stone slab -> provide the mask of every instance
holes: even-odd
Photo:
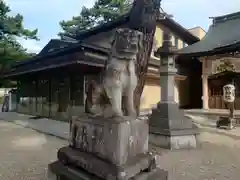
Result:
[[[76,168],[71,166],[67,166],[58,161],[57,161],[48,165],[48,180],[104,180],[87,172],[82,169]],[[158,168],[157,168],[149,172],[142,172],[137,175],[132,179],[136,180],[168,180],[168,173],[165,171]],[[116,180],[118,179],[113,179],[110,177],[106,180]]]
[[[67,165],[71,165],[80,168],[82,168],[89,172],[98,176],[106,179],[108,176],[115,177],[119,177],[129,178],[133,177],[137,174],[143,170],[151,169],[155,164],[155,160],[153,156],[149,154],[142,154],[128,160],[127,163],[121,166],[117,166],[105,160],[98,157],[93,154],[86,152],[82,152],[78,150],[68,147],[62,147],[58,152],[58,160],[64,164]]]
[[[151,143],[162,148],[171,149],[171,150],[178,149],[186,149],[197,148],[199,144],[198,143],[198,136],[196,135],[184,135],[172,136],[168,136],[157,134],[150,134],[149,140],[150,142]]]
[[[78,117],[78,120],[73,120],[71,127],[70,140],[70,145],[74,148],[78,149],[83,152],[92,153],[101,158],[105,159],[113,164],[122,165],[126,163],[129,159],[133,158],[139,154],[143,154],[148,152],[148,120],[132,119],[127,117],[121,118],[112,118],[90,117]]]
[[[83,169],[78,169],[72,166],[67,166],[63,165],[60,161],[56,161],[48,165],[48,180],[84,180],[101,180],[100,178],[96,176],[89,173]]]

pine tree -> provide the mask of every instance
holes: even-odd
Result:
[[[83,6],[79,16],[74,16],[71,20],[63,21],[60,22],[60,27],[61,25],[62,30],[59,34],[60,37],[65,36],[74,36],[76,32],[78,32],[84,30],[89,29],[98,25],[114,20],[120,16],[124,14],[130,10],[132,2],[131,0],[97,0],[94,5],[94,6],[90,8],[84,7]]]
[[[23,16],[19,14],[15,16],[10,16],[9,13],[11,11],[9,7],[2,1],[0,1],[0,77],[4,71],[13,63],[20,60],[28,58],[30,56],[22,46],[17,40],[17,37],[27,39],[33,39],[38,40],[37,35],[37,29],[36,29],[32,31],[24,28],[23,25]]]

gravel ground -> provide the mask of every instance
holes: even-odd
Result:
[[[0,140],[1,144],[0,149],[0,180],[47,180],[47,165],[56,159],[56,153],[59,148],[66,144],[66,141],[50,136],[38,133],[36,131],[26,128],[21,127],[9,122],[0,121]]]
[[[204,126],[199,125],[201,131],[201,135],[199,137],[201,144],[199,148],[194,150],[188,150],[168,151],[155,148],[158,152],[161,151],[161,155],[158,160],[158,163],[161,168],[167,170],[169,173],[169,180],[240,180],[240,135],[233,135],[232,131],[220,130],[216,130],[216,128]],[[240,129],[237,129],[239,133]]]
[[[193,150],[167,151],[153,147],[162,154],[159,158],[159,166],[163,169],[169,171],[169,180],[240,180],[240,137],[239,133],[236,135],[227,131],[221,130],[217,130],[213,127],[203,126],[199,125],[201,129],[201,135],[199,138],[203,143],[199,149]],[[59,148],[66,145],[66,141],[50,136],[44,135],[30,129],[21,127],[11,123],[3,121],[0,121],[0,129],[1,127],[0,135],[1,139],[0,154],[0,180],[47,180],[47,165],[56,159],[56,153]]]

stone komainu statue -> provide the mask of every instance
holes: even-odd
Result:
[[[102,115],[104,115],[104,110],[108,104],[110,104],[111,112],[112,116],[123,116],[123,112],[122,105],[126,108],[126,115],[135,117],[136,113],[134,103],[134,91],[137,85],[137,78],[135,70],[135,65],[138,52],[142,49],[143,33],[138,31],[126,28],[122,28],[116,30],[110,54],[104,70],[102,74],[102,78],[99,82],[91,80],[88,86],[86,104],[86,112],[88,113],[97,114],[94,111],[96,104],[102,108]]]

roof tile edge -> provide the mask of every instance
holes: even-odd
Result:
[[[236,19],[240,19],[240,11],[236,12],[233,13],[227,14],[220,16],[212,17],[213,21],[213,23],[219,23],[224,21]]]

